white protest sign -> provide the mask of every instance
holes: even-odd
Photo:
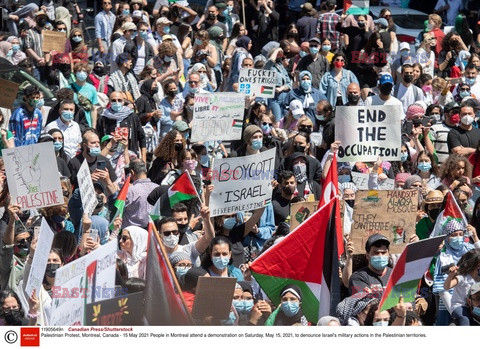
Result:
[[[239,84],[239,92],[244,92],[248,96],[254,95],[257,97],[272,98],[275,96],[276,78],[276,72],[268,70],[258,69],[241,68],[238,82]]]
[[[272,194],[272,189],[271,182],[274,177],[275,149],[271,149],[258,154],[241,157],[222,159],[215,160],[212,175],[212,182],[214,188],[210,198],[211,217],[216,216],[234,213],[241,211],[248,211],[263,207],[270,203]]]
[[[338,153],[338,160],[343,162],[376,161],[378,157],[386,161],[399,161],[401,157],[401,123],[402,111],[401,106],[387,105],[382,106],[364,106],[360,107],[348,106],[338,106],[336,110],[335,125],[335,134],[336,140],[342,141]]]
[[[84,318],[85,304],[112,298],[115,296],[115,273],[117,246],[117,241],[111,241],[88,254],[56,270],[55,283],[52,289],[52,309],[50,325],[55,326],[61,326],[84,325]]]
[[[84,160],[77,174],[77,179],[79,186],[83,210],[89,216],[91,215],[97,203],[96,194],[94,189],[88,164],[86,160]]]
[[[38,297],[40,288],[42,284],[51,248],[54,236],[53,232],[44,218],[42,218],[41,224],[34,256],[29,274],[27,283],[25,289],[26,294],[30,296],[33,290],[37,290],[36,294]]]
[[[360,190],[369,190],[368,186],[369,174],[362,173],[356,172],[352,172],[352,178],[353,182],[357,187]],[[383,190],[393,190],[394,188],[394,180],[389,178],[386,179],[382,181],[378,181],[378,188],[376,189]]]
[[[225,93],[220,93],[195,94],[195,100],[193,116],[192,134],[191,138],[192,142],[198,142],[218,140],[237,140],[241,139],[245,104],[245,93]]]
[[[64,204],[64,202],[57,163],[53,147],[53,143],[48,142],[37,144],[24,146],[7,149],[2,150],[9,190],[13,203],[20,205],[22,210],[52,206]]]

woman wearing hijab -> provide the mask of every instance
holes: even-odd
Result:
[[[140,93],[141,95],[135,102],[137,110],[137,113],[140,119],[142,125],[147,124],[153,118],[151,125],[157,125],[159,115],[156,100],[155,102],[154,96],[158,91],[158,82],[154,79],[150,79],[145,81],[140,88]]]
[[[215,74],[212,73],[212,70],[208,69],[204,64],[200,63],[197,63],[192,66],[191,72],[195,72],[199,74],[200,78],[200,87],[209,92],[214,92],[216,89]]]
[[[146,264],[148,233],[146,230],[135,226],[129,226],[123,230],[120,239],[120,251],[118,251],[118,257],[126,264],[129,278],[134,277],[139,277],[145,279]]]
[[[0,57],[3,58],[4,58],[13,63],[12,60],[13,51],[12,48],[12,44],[6,41],[1,41],[0,44]]]
[[[11,60],[12,64],[17,65],[21,61],[25,59],[26,59],[26,55],[21,49],[20,43],[19,39],[15,36],[10,36],[6,41],[12,44],[12,53]]]
[[[367,317],[372,317],[376,309],[375,305],[379,306],[378,305],[378,299],[374,298],[372,294],[362,293],[358,293],[350,297],[345,298],[343,301],[338,304],[336,310],[336,314],[342,326],[364,326],[367,319]]]
[[[243,36],[238,38],[236,42],[236,48],[233,53],[230,74],[228,78],[227,91],[233,92],[233,84],[238,82],[241,67],[244,59],[247,58],[253,59],[252,55],[249,52],[252,46],[252,40],[247,36]]]
[[[67,37],[69,37],[71,28],[71,15],[68,9],[64,7],[60,6],[55,8],[55,22],[62,22],[66,27],[66,33]]]
[[[78,28],[74,28],[71,32],[69,36],[69,40],[67,40],[65,49],[65,53],[69,54],[71,62],[71,69],[73,70],[74,65],[78,63],[88,63],[88,48],[85,44],[83,35],[82,30]]]
[[[280,295],[280,300],[281,302],[279,306],[270,316],[265,323],[266,326],[291,326],[293,325],[310,326],[302,310],[302,291],[297,285],[289,284],[282,288]]]

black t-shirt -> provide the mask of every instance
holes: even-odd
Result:
[[[74,187],[78,188],[77,174],[84,160],[83,154],[80,153],[69,161],[68,165],[71,175],[70,180]],[[110,162],[107,158],[102,155],[98,155],[92,163],[88,162],[90,173],[93,173],[97,168],[97,160],[104,160],[106,164],[106,169],[108,170],[110,179],[113,183],[117,178],[115,172]]]
[[[450,154],[454,148],[460,146],[471,148],[476,148],[480,140],[480,130],[474,127],[468,131],[460,127],[456,127],[451,129],[448,135],[447,140],[449,150]]]
[[[364,292],[365,287],[366,288],[370,289],[372,294],[377,298],[380,299],[386,287],[387,283],[392,271],[392,269],[388,267],[384,275],[379,275],[370,270],[367,266],[353,273],[350,279],[349,284],[349,291],[351,295],[358,293]]]
[[[280,193],[276,194],[272,202],[274,211],[275,226],[282,222],[284,222],[289,215],[290,213],[290,200],[285,199]]]

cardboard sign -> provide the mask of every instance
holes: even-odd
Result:
[[[61,53],[65,52],[65,47],[67,38],[66,33],[44,30],[42,32],[43,42],[42,40],[43,45],[42,48],[43,52],[47,52],[54,51]]]
[[[273,98],[275,95],[276,79],[276,72],[268,70],[258,69],[241,68],[238,82],[239,84],[239,92],[244,92],[248,96],[256,95],[256,97]]]
[[[242,135],[243,120],[245,104],[245,93],[222,93],[195,94],[195,102],[193,114],[192,137],[192,142],[201,142],[213,140],[237,140],[241,139]]]
[[[64,201],[58,168],[52,142],[47,142],[2,150],[9,190],[13,203],[20,205],[22,210],[60,205],[64,204]]]
[[[290,231],[292,231],[301,224],[317,210],[319,202],[315,201],[313,202],[300,202],[294,203],[290,205]]]
[[[214,188],[210,198],[210,208],[212,217],[244,211],[254,210],[265,206],[271,202],[272,192],[272,187],[271,182],[274,177],[275,149],[270,149],[266,151],[258,154],[241,157],[222,159],[215,160],[212,175],[212,182]]]
[[[368,183],[369,178],[369,174],[362,173],[356,172],[351,172],[352,176],[353,183],[356,185],[359,190],[369,190]],[[386,179],[382,181],[378,181],[378,189],[381,190],[393,190],[394,188],[394,183],[395,183],[394,179],[386,178],[388,179]]]
[[[105,326],[139,326],[143,325],[143,292],[137,292],[132,294],[128,294],[119,297],[88,304],[85,311],[86,317],[86,325]]]
[[[195,298],[192,310],[192,317],[195,319],[203,319],[207,317],[212,317],[216,320],[228,319],[232,303],[234,291],[235,290],[236,278],[214,277],[199,277],[196,289]]]
[[[3,79],[0,79],[0,107],[10,109],[12,109],[18,93],[19,85],[17,83]]]
[[[82,203],[83,211],[89,215],[90,217],[92,213],[97,204],[96,194],[94,188],[90,172],[87,161],[85,159],[78,172],[77,177]]]
[[[353,213],[353,223],[351,229],[351,237],[354,243],[355,253],[364,253],[365,249],[365,244],[369,236],[378,233],[387,237],[390,242],[390,253],[401,253],[408,242],[410,236],[415,233],[416,218],[418,205],[418,189],[410,190],[383,190],[357,191]]]
[[[337,107],[336,115],[342,115],[335,122],[335,131],[336,139],[341,142],[338,153],[338,161],[347,162],[361,162],[376,161],[379,157],[386,161],[399,161],[401,157],[401,124],[402,110],[401,106],[386,105],[388,106],[364,106],[360,107],[348,106],[341,106]]]
[[[26,294],[29,296],[31,295],[33,290],[37,290],[36,294],[38,296],[40,291],[40,287],[43,287],[42,284],[54,236],[53,232],[44,218],[42,220],[36,248],[28,278],[28,280],[25,289]]]

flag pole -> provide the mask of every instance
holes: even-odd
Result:
[[[186,171],[184,172],[187,173],[188,178],[195,191],[196,195],[202,206],[204,205],[203,201],[198,193],[198,192],[189,173],[190,172]]]

